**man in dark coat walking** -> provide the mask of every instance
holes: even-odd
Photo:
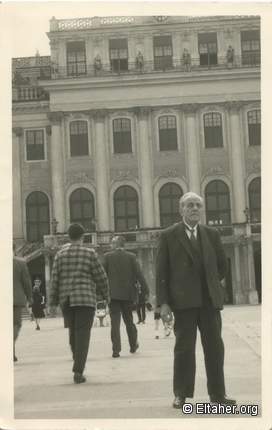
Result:
[[[219,234],[215,229],[199,224],[203,208],[203,201],[201,197],[191,192],[184,195],[180,200],[180,212],[184,221],[163,231],[160,236],[157,253],[156,264],[156,286],[157,304],[161,306],[161,318],[168,323],[172,318],[172,310],[174,314],[174,332],[176,339],[174,351],[174,379],[173,384],[175,398],[173,408],[182,408],[187,397],[192,398],[194,394],[195,374],[196,369],[195,360],[195,350],[197,326],[200,332],[205,359],[208,393],[210,397],[210,401],[225,404],[232,404],[237,403],[226,396],[224,377],[224,345],[221,336],[222,325],[220,311],[223,307],[223,295],[221,281],[227,273],[227,261]]]
[[[117,236],[113,238],[111,243],[112,251],[105,254],[105,258],[104,267],[108,277],[109,283],[109,294],[111,300],[109,306],[111,325],[111,332],[112,348],[113,352],[112,357],[116,358],[120,357],[121,345],[120,329],[121,313],[125,323],[130,347],[130,352],[135,353],[139,346],[137,338],[137,330],[133,320],[132,307],[133,303],[137,301],[137,294],[136,281],[138,280],[141,286],[142,293],[147,301],[149,294],[149,289],[136,256],[132,253],[124,250],[125,242],[125,238],[121,236]]]
[[[13,303],[13,330],[14,352],[13,362],[18,360],[15,354],[15,342],[18,337],[20,329],[22,325],[22,307],[26,305],[26,300],[30,306],[32,303],[32,290],[31,281],[27,266],[25,260],[16,256],[16,245],[17,244],[13,243]]]

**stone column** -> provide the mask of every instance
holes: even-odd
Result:
[[[138,249],[137,252],[137,256],[139,263],[142,269],[142,250]]]
[[[63,115],[61,112],[51,112],[46,114],[51,122],[51,160],[52,182],[52,217],[56,219],[59,223],[58,226],[58,230],[63,233],[66,229],[67,222],[65,202],[66,193],[65,192],[64,167],[64,155],[62,139],[62,132],[61,127]]]
[[[23,132],[21,127],[17,127],[12,129],[13,134],[12,137],[12,176],[13,182],[12,187],[12,191],[13,215],[13,238],[20,239],[24,238],[23,231],[23,227],[22,222],[23,218],[22,213],[22,206],[21,183],[20,150],[20,137]]]
[[[233,183],[233,187],[234,193],[233,192],[234,206],[234,222],[244,222],[244,214],[243,212],[246,206],[245,183],[244,179],[245,175],[244,171],[243,148],[243,144],[241,136],[241,126],[239,113],[242,106],[242,102],[227,102],[226,106],[229,112],[230,118],[230,146],[231,162]]]
[[[138,149],[139,155],[138,159],[139,167],[141,190],[142,216],[142,227],[154,227],[154,195],[153,191],[152,168],[151,152],[149,134],[149,117],[150,109],[147,107],[136,108],[136,113],[138,117],[138,136],[139,144]]]
[[[196,112],[198,107],[197,104],[189,104],[187,105],[182,105],[181,108],[185,114],[186,122],[186,154],[187,158],[186,162],[187,168],[187,175],[189,187],[189,191],[194,192],[200,195],[200,170],[198,148],[197,137],[197,133]]]
[[[245,304],[245,298],[242,290],[241,277],[240,258],[240,243],[238,242],[237,241],[234,245],[235,259],[235,265],[236,285],[236,304]]]
[[[107,160],[107,144],[105,132],[105,118],[108,112],[104,109],[100,110],[94,110],[90,111],[90,115],[94,118],[95,140],[95,173],[96,183],[97,219],[97,224],[98,230],[110,230],[109,201],[108,165]]]
[[[254,260],[253,241],[251,237],[247,239],[248,262],[248,266],[249,286],[249,293],[248,298],[249,304],[258,304],[258,295],[256,289],[255,271]]]
[[[249,283],[248,260],[248,254],[247,245],[246,241],[243,241],[242,244],[243,265],[244,269],[244,290],[248,293],[250,286],[249,288]]]
[[[46,303],[47,305],[49,304],[51,285],[51,271],[50,258],[50,254],[44,254],[45,262],[45,277],[46,295]]]

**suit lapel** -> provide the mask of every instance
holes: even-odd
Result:
[[[194,262],[194,259],[191,246],[183,223],[179,223],[177,227],[177,232],[176,234],[178,239],[182,245],[188,253]]]
[[[198,230],[200,234],[201,243],[202,255],[205,268],[206,267],[208,263],[208,257],[209,253],[208,251],[210,247],[210,244],[209,239],[204,227],[203,226],[199,224],[198,229],[200,230]]]

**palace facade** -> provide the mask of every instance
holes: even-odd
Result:
[[[19,248],[19,254],[26,258],[32,278],[41,277],[44,293],[48,295],[53,259],[56,252],[67,240],[67,228],[71,222],[81,222],[88,232],[85,239],[86,246],[95,246],[103,260],[103,251],[108,250],[111,237],[118,232],[127,238],[126,248],[137,254],[151,289],[154,294],[154,267],[158,235],[161,229],[180,221],[177,202],[185,192],[194,191],[202,196],[205,204],[204,223],[218,229],[228,258],[229,272],[224,283],[227,304],[258,303],[261,299],[261,116],[260,89],[260,18],[252,16],[189,17],[185,16],[153,17],[127,16],[107,18],[51,19],[48,35],[52,55],[13,59],[12,107],[13,125],[13,237]]]

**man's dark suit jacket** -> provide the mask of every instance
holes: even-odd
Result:
[[[126,251],[122,249],[117,249],[117,250],[109,252],[104,255],[105,260],[103,264],[109,280],[109,294],[111,299],[124,300],[135,302],[137,301],[137,290],[135,284],[137,278],[141,285],[142,291],[144,296],[149,294],[149,289],[135,254]]]
[[[200,307],[202,303],[201,283],[194,260],[191,245],[183,223],[179,223],[163,231],[160,236],[158,245],[156,263],[156,292],[158,306],[165,303],[169,304],[172,310]],[[221,240],[218,232],[214,228],[198,225],[198,235],[200,235],[202,254],[209,292],[214,308],[223,309],[223,295],[222,286],[220,281],[224,278],[227,272],[227,261]]]
[[[13,256],[13,306],[25,306],[26,300],[31,302],[32,296],[32,289],[31,280],[25,260],[16,256]]]

